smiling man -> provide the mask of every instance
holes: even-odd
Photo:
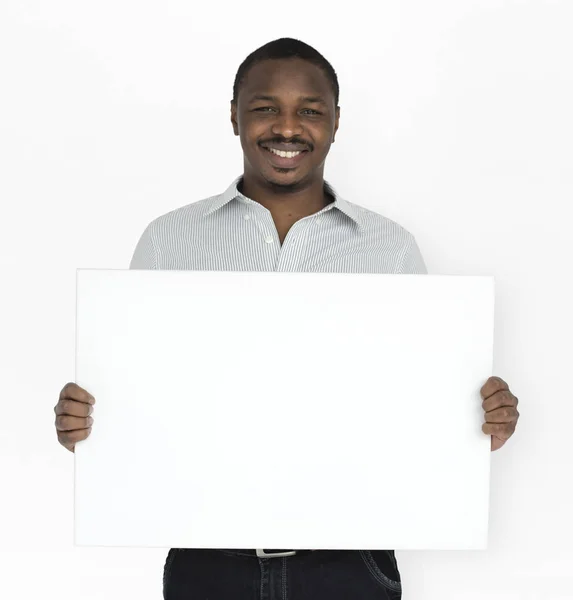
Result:
[[[249,62],[243,63],[237,75],[231,109],[231,119],[235,135],[240,136],[244,157],[244,173],[240,190],[246,197],[254,199],[271,213],[281,245],[292,226],[303,218],[316,214],[336,199],[326,190],[323,178],[324,164],[339,125],[338,84],[331,67],[320,68],[317,64],[294,56],[288,60],[272,59],[253,63],[248,70]],[[273,47],[280,52],[281,47],[287,49],[290,43],[286,40],[268,48],[272,52]]]
[[[148,269],[270,271],[419,274],[427,272],[413,235],[391,220],[340,197],[323,178],[325,161],[338,129],[340,116],[338,79],[330,63],[314,49],[300,41],[286,38],[268,43],[247,57],[237,72],[231,105],[231,121],[235,135],[240,137],[244,155],[244,172],[221,194],[195,202],[153,220],[144,231],[135,249],[130,269]],[[398,600],[401,596],[401,579],[393,550],[357,551],[171,549],[168,555],[163,577],[165,600]],[[63,387],[55,411],[59,442],[70,450],[91,433],[94,397],[72,382]],[[491,436],[492,450],[498,449],[514,432],[518,417],[517,400],[503,380],[492,376],[481,389],[485,419],[482,431]]]

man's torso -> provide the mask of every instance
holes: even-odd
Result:
[[[419,274],[426,273],[425,265],[413,236],[398,224],[374,212],[344,200],[329,187],[336,201],[315,214],[295,222],[281,245],[270,211],[237,191],[238,177],[224,193],[182,207],[159,217],[150,223],[139,240],[130,265],[132,269],[208,270],[244,271]]]

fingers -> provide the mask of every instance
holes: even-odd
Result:
[[[89,428],[70,431],[66,431],[58,432],[58,441],[65,447],[70,451],[74,451],[75,445],[76,443],[84,440],[90,435],[91,431],[91,427]]]
[[[487,423],[506,423],[519,417],[519,413],[517,409],[513,407],[507,406],[502,407],[485,413],[485,418]]]
[[[91,417],[83,418],[66,415],[58,415],[55,422],[57,431],[70,431],[82,429],[86,429],[92,426],[93,422],[93,418]]]
[[[508,384],[502,379],[495,376],[491,376],[483,386],[480,391],[480,393],[483,399],[486,399],[495,394],[502,391],[509,390]]]
[[[95,402],[95,398],[84,389],[72,382],[68,382],[63,388],[60,393],[60,400],[67,399],[75,400],[75,401],[93,405]]]
[[[86,417],[92,414],[93,410],[93,405],[88,404],[73,400],[67,399],[61,399],[54,409],[56,415],[68,415],[78,417]]]
[[[56,416],[55,423],[59,442],[70,451],[74,452],[76,443],[84,440],[90,435],[93,422],[93,418],[89,416],[93,411],[93,406],[95,403],[95,398],[84,389],[72,382],[68,382],[61,390],[58,402],[54,409]]]
[[[482,426],[482,430],[484,434],[492,435],[500,439],[504,440],[509,439],[514,432],[516,427],[515,421],[510,423],[484,423]]]
[[[485,412],[488,412],[504,406],[517,408],[518,400],[508,389],[503,391],[499,391],[486,399],[482,402],[482,406]]]

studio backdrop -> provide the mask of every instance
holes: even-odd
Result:
[[[340,82],[340,127],[326,162],[325,177],[344,198],[395,220],[415,236],[430,274],[494,276],[496,293],[494,372],[506,380],[519,400],[520,421],[515,435],[492,456],[488,551],[396,551],[406,600],[563,600],[573,597],[573,526],[571,344],[573,336],[571,266],[573,95],[573,8],[569,1],[411,0],[291,3],[103,0],[97,3],[29,0],[1,3],[0,21],[0,597],[8,599],[108,600],[160,598],[165,549],[75,548],[73,544],[73,456],[57,443],[53,409],[63,384],[74,379],[76,269],[127,269],[138,239],[149,222],[167,212],[224,191],[243,170],[242,149],[229,121],[233,79],[242,60],[259,46],[279,37],[295,37],[317,48],[335,68]]]

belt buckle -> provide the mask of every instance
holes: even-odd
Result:
[[[262,549],[256,549],[256,556],[260,558],[275,558],[282,557],[293,556],[297,554],[296,550],[285,552],[267,553]]]

